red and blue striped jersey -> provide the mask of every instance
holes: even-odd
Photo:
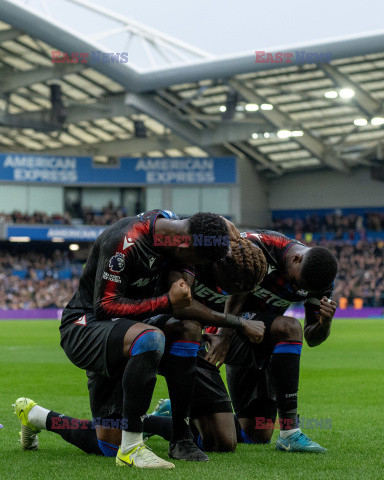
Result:
[[[94,244],[83,271],[77,291],[64,310],[62,318],[63,326],[84,314],[94,312],[97,320],[106,320],[114,318],[129,318],[140,319],[149,317],[155,314],[171,312],[171,304],[167,293],[154,296],[154,292],[158,290],[165,259],[153,245],[154,225],[158,217],[178,218],[169,212],[157,210],[134,217],[124,218],[102,232]]]

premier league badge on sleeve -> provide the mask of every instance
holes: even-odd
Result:
[[[116,252],[114,256],[110,258],[109,264],[109,268],[110,272],[115,273],[119,273],[124,270],[125,264],[125,258],[123,254],[121,253]]]

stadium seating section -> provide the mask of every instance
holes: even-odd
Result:
[[[384,307],[384,209],[378,209],[377,211],[358,209],[342,210],[295,211],[287,212],[274,212],[273,221],[269,227],[312,245],[324,245],[331,249],[339,260],[339,270],[334,297],[341,307],[353,306]],[[81,273],[82,263],[70,257],[65,250],[57,250],[50,253],[11,253],[3,247],[0,251],[0,281],[4,294],[0,299],[0,309],[63,308],[74,292]],[[63,215],[48,215],[39,211],[28,215],[20,212],[0,213],[0,221],[16,224],[61,224],[110,225],[126,215],[124,210],[110,204],[99,211],[95,211],[88,208],[72,208]]]
[[[27,253],[15,255],[0,250],[0,282],[4,293],[0,300],[0,309],[59,308],[63,308],[75,291],[82,268],[82,264],[68,257],[65,252],[56,251],[51,256],[39,254]],[[339,259],[339,272],[335,288],[334,298],[339,301],[342,297],[341,305],[354,306],[356,298],[364,298],[364,306],[377,307],[384,307],[384,241],[368,242],[359,242],[355,244],[348,244],[340,241],[312,242],[312,245],[324,245],[331,249]]]

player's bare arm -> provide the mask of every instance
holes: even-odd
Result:
[[[324,342],[329,337],[331,329],[331,323],[337,307],[336,301],[331,300],[324,296],[320,301],[320,305],[318,307],[314,304],[308,303],[305,306],[305,314],[304,337],[309,347],[313,347],[317,346]]]
[[[194,299],[192,299],[191,305],[177,312],[177,318],[180,320],[190,320],[192,319],[199,322],[203,325],[208,326],[223,327],[241,330],[252,342],[259,343],[262,339],[259,323],[241,318],[239,316],[228,313],[221,313],[213,310]],[[177,273],[171,273],[173,279],[177,279]],[[185,273],[179,272],[180,277],[185,278]]]
[[[208,350],[205,359],[214,365],[220,368],[224,362],[226,355],[228,351],[231,339],[234,333],[234,329],[230,328],[221,328],[217,334],[206,334],[205,338],[208,344]],[[247,295],[245,292],[240,294],[236,294],[229,296],[225,303],[225,307],[224,312],[236,315],[240,314]]]
[[[174,312],[176,312],[190,306],[192,301],[191,290],[190,288],[184,280],[181,279],[173,283],[169,291],[169,296],[172,307]]]
[[[221,328],[218,334],[207,334],[206,339],[209,345],[208,351],[205,359],[220,368],[224,361],[230,345],[231,339],[234,333],[234,328]],[[245,300],[248,294],[246,292],[241,294],[235,294],[230,296],[226,302],[225,307],[225,313],[235,315],[239,315],[242,311]],[[246,320],[248,322],[252,322],[253,331],[255,336],[253,342],[260,343],[263,339],[265,330],[265,326],[263,322]]]

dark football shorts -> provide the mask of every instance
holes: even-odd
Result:
[[[170,314],[163,314],[139,321],[127,319],[118,319],[110,321],[95,321],[95,315],[91,313],[86,315],[86,325],[73,323],[79,319],[74,318],[73,322],[61,330],[61,345],[71,362],[80,368],[85,369],[88,377],[88,386],[92,416],[97,417],[119,419],[122,415],[122,403],[123,399],[122,384],[122,377],[127,359],[123,354],[124,337],[128,329],[133,325],[139,323],[147,324],[149,329],[153,327],[161,328],[171,316]]]
[[[242,314],[254,320],[262,321],[266,324],[266,329],[263,342],[257,344],[250,342],[248,338],[240,332],[236,331],[232,338],[229,350],[225,361],[228,387],[234,411],[238,418],[247,418],[262,417],[276,419],[276,399],[274,389],[272,385],[270,371],[270,361],[273,345],[270,341],[270,328],[273,322],[279,315],[273,314]],[[197,417],[209,413],[230,411],[225,407],[220,409],[225,402],[225,398],[229,401],[228,394],[218,369],[202,358],[198,363],[198,372],[195,390],[195,397],[192,408],[191,417]],[[194,409],[196,404],[198,408]]]
[[[74,316],[73,322],[60,329],[61,337],[61,346],[72,363],[78,367],[85,370],[89,370],[105,376],[110,376],[109,363],[113,363],[119,356],[123,358],[123,344],[125,333],[130,327],[139,322],[134,320],[124,319],[120,319],[104,321],[96,321],[94,313],[87,313],[85,316],[79,315],[79,319]],[[109,340],[113,331],[115,334],[110,342]]]
[[[205,349],[198,352],[197,363],[196,383],[190,414],[190,418],[198,418],[204,415],[209,415],[215,413],[228,412],[233,413],[231,402],[226,388],[219,371],[216,367],[204,359],[206,353]]]

